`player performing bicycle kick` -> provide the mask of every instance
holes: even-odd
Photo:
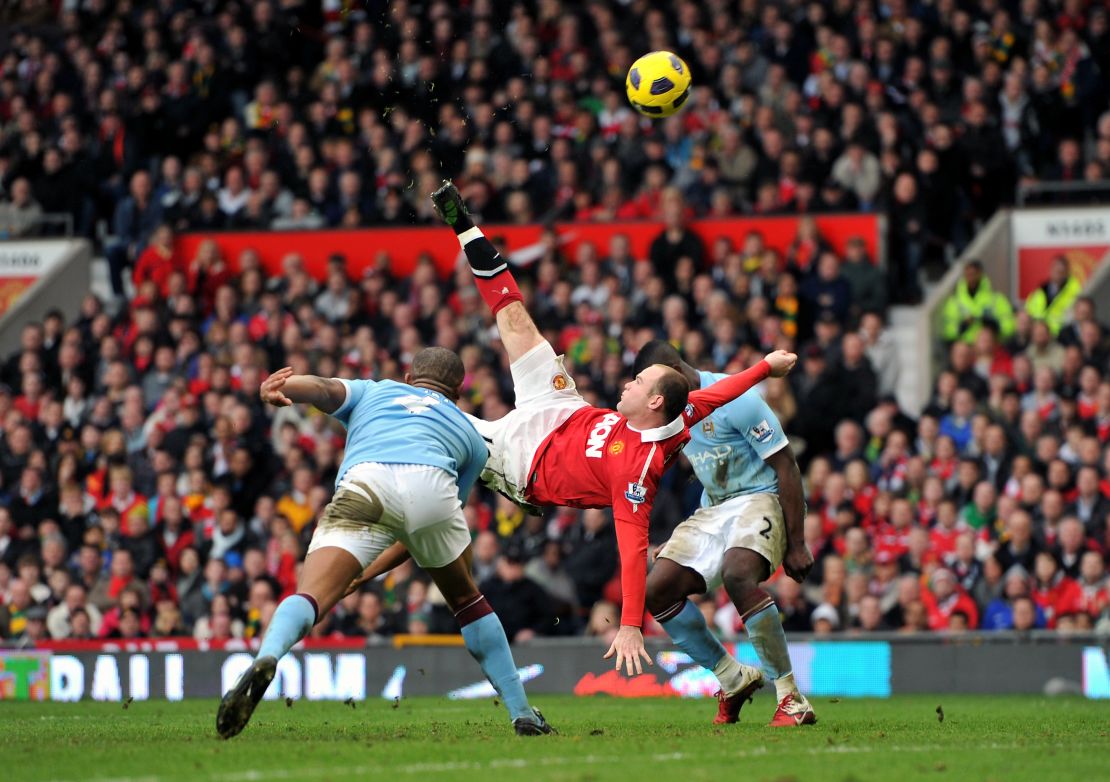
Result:
[[[641,659],[652,665],[640,630],[644,617],[649,519],[659,479],[670,462],[689,439],[688,428],[769,376],[785,376],[796,363],[796,354],[774,351],[754,367],[693,392],[685,376],[673,368],[657,364],[644,368],[625,388],[615,411],[591,406],[578,394],[575,384],[551,345],[544,339],[523,305],[523,298],[505,260],[471,220],[456,187],[448,181],[431,196],[438,215],[456,232],[483,298],[495,316],[501,341],[508,355],[516,396],[515,409],[497,422],[472,421],[489,446],[490,456],[481,478],[486,485],[527,506],[612,507],[619,550],[623,600],[620,630],[605,656],[629,674],[642,673]]]

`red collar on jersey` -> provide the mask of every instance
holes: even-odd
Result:
[[[680,416],[664,426],[643,430],[637,429],[629,424],[628,428],[633,431],[639,433],[643,442],[657,442],[662,441],[681,433],[685,427],[684,417]]]

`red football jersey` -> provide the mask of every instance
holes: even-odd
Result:
[[[930,551],[942,560],[947,556],[955,554],[956,544],[957,540],[964,530],[960,529],[955,529],[947,530],[939,525],[930,531]]]
[[[684,414],[665,426],[647,430],[635,430],[620,413],[591,406],[580,409],[541,443],[530,469],[526,499],[538,505],[562,505],[577,508],[597,508],[612,507],[620,557],[623,600],[622,625],[641,626],[644,614],[649,520],[658,482],[673,457],[689,439],[687,428],[742,394],[771,374],[769,364],[764,360],[751,368],[690,394]]]

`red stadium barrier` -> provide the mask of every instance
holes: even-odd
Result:
[[[99,652],[111,653],[126,652],[238,651],[256,648],[260,639],[225,639],[199,640],[189,637],[169,637],[163,638],[119,639],[48,639],[37,642],[33,649],[51,651],[56,653]],[[390,644],[397,648],[416,646],[439,647],[454,647],[465,645],[462,636],[457,634],[437,634],[415,635],[399,634],[389,637]],[[366,638],[354,636],[334,636],[319,638],[304,638],[296,648],[340,650],[362,649],[367,646]]]
[[[46,650],[58,653],[95,652],[113,653],[124,652],[172,652],[195,651],[243,651],[257,646],[257,640],[235,639],[200,641],[190,637],[171,637],[166,638],[116,639],[100,639],[78,640],[71,639],[41,640],[34,645],[35,650]],[[366,647],[366,639],[361,637],[333,637],[329,638],[305,638],[298,644],[298,648],[315,649],[361,649]]]
[[[384,251],[390,255],[392,272],[400,277],[410,274],[419,258],[427,253],[445,276],[453,271],[460,250],[451,231],[441,227],[407,227],[352,230],[265,232],[228,232],[184,234],[177,238],[177,250],[184,258],[192,260],[201,241],[214,239],[226,259],[237,272],[239,254],[250,248],[259,254],[267,273],[280,274],[282,258],[293,251],[301,255],[309,272],[322,279],[329,255],[340,253],[345,256],[353,276],[359,276],[366,267],[373,265],[379,252]],[[634,258],[647,259],[650,245],[663,229],[662,223],[650,221],[607,223],[562,223],[555,226],[565,255],[573,259],[578,243],[585,241],[594,242],[600,257],[605,257],[610,239],[618,233],[628,235]],[[768,246],[784,253],[794,240],[800,217],[779,217],[694,220],[692,228],[709,246],[721,236],[729,237],[737,247],[753,231],[761,231]],[[856,236],[864,238],[871,258],[879,259],[881,246],[879,218],[869,214],[816,216],[816,221],[821,234],[837,252],[843,253],[848,240]],[[504,242],[510,251],[517,251],[539,242],[542,226],[534,224],[525,226],[495,225],[485,227],[486,235]]]

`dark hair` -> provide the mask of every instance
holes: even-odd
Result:
[[[28,552],[19,556],[18,560],[16,562],[16,570],[20,569],[27,566],[32,566],[41,569],[42,565],[37,555],[33,552]]]
[[[676,367],[683,361],[677,349],[666,340],[654,339],[645,344],[640,350],[635,359],[633,366],[633,374],[637,375],[651,365],[658,364],[669,367]]]
[[[688,403],[688,398],[690,386],[685,376],[675,369],[668,367],[664,367],[664,372],[657,380],[652,390],[652,394],[659,394],[663,396],[664,402],[662,410],[667,421],[672,421],[680,416]]]
[[[442,347],[430,347],[419,351],[415,356],[412,363],[411,372],[413,382],[423,381],[443,387],[444,391],[451,397],[455,397],[465,375],[465,370],[461,360],[455,352]]]

